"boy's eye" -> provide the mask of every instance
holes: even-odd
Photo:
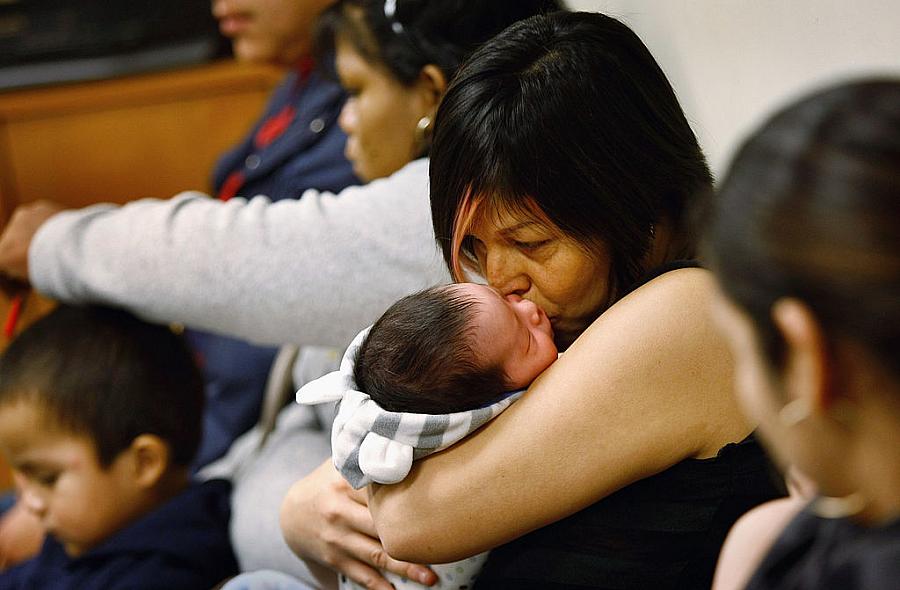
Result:
[[[50,487],[54,485],[57,481],[59,477],[59,473],[54,472],[52,473],[40,473],[32,475],[32,480],[38,484],[45,487]]]

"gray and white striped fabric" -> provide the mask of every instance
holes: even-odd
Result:
[[[333,424],[331,442],[333,460],[336,468],[354,489],[358,489],[370,483],[392,484],[403,480],[409,472],[413,461],[453,445],[498,415],[525,392],[519,391],[489,406],[475,410],[437,415],[386,411],[365,393],[357,390],[353,376],[353,368],[356,352],[368,332],[368,328],[358,334],[344,354],[339,370],[328,374],[303,386],[297,393],[297,403],[310,404],[338,402],[337,413]]]

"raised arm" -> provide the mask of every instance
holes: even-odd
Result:
[[[686,269],[668,273],[635,291],[608,310],[532,386],[527,394],[488,426],[444,452],[418,462],[405,482],[370,489],[370,507],[385,549],[395,558],[429,562],[449,561],[489,549],[574,512],[628,484],[690,457],[710,457],[730,441],[740,440],[750,432],[733,400],[730,356],[707,318],[707,304],[713,282],[704,270]]]
[[[447,279],[430,227],[426,161],[417,161],[387,179],[345,190],[338,195],[308,191],[301,200],[272,202],[263,197],[222,203],[196,193],[185,193],[169,201],[143,200],[121,207],[104,205],[56,214],[39,229],[29,250],[29,275],[36,288],[51,297],[72,302],[99,302],[127,307],[152,320],[179,323],[266,343],[344,345],[400,296]]]

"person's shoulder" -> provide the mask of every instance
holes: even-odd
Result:
[[[383,180],[386,182],[391,182],[395,183],[402,182],[414,182],[416,183],[427,182],[429,173],[429,158],[420,158],[407,163],[401,168]]]
[[[738,590],[744,588],[751,577],[786,526],[803,508],[806,501],[796,497],[787,497],[765,503],[752,509],[739,518],[732,527],[727,537],[720,554],[713,583],[712,590]]]
[[[428,203],[428,160],[423,158],[408,163],[389,176],[373,180],[367,183],[348,187],[336,195],[330,195],[346,202],[358,199],[365,199],[374,206],[376,204],[371,202],[373,195],[377,195],[380,204],[386,199],[396,204],[411,201]],[[427,197],[422,201],[422,196]]]
[[[711,326],[710,304],[716,288],[714,279],[710,271],[697,267],[688,267],[668,271],[648,281],[626,295],[600,316],[598,322],[606,324],[631,324],[638,322],[652,333],[677,324],[688,333],[695,329],[705,331]]]
[[[661,420],[670,419],[677,413],[681,434],[692,433],[690,457],[703,458],[715,456],[725,444],[742,440],[751,430],[731,391],[733,384],[733,363],[726,343],[714,324],[711,311],[715,284],[710,272],[697,268],[684,268],[664,273],[629,293],[600,315],[563,357],[579,354],[572,362],[593,367],[598,377],[601,373],[621,388],[628,387],[629,395],[657,408]],[[719,418],[711,423],[708,418],[713,414]]]
[[[715,281],[712,273],[708,270],[698,266],[685,266],[678,268],[674,268],[661,273],[644,283],[626,296],[625,298],[653,297],[668,297],[691,300],[696,300],[696,296],[702,296],[701,301],[705,301],[708,296],[712,294],[715,288]]]

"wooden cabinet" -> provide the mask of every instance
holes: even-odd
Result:
[[[0,94],[0,223],[5,224],[16,205],[44,198],[74,207],[100,202],[123,202],[144,197],[168,197],[187,189],[209,190],[210,175],[217,157],[244,134],[261,113],[268,95],[284,73],[273,68],[241,65],[230,60],[196,67],[103,81],[36,88]],[[52,303],[33,294],[28,297],[19,329],[51,308]],[[0,295],[0,320],[7,316],[10,301]],[[0,490],[9,486],[8,470],[0,467]],[[0,335],[0,348],[6,345],[6,338]]]

